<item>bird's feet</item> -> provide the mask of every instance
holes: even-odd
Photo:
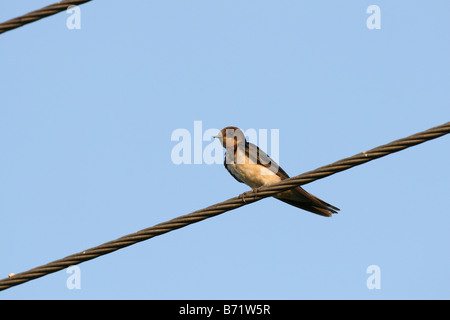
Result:
[[[249,191],[245,192],[240,195],[239,194],[239,198],[242,198],[242,200],[245,204],[246,202],[245,197],[250,193],[255,193],[255,194],[259,192],[259,190],[263,187],[257,187],[259,188],[255,188]]]
[[[250,191],[246,192],[245,192],[241,194],[240,194],[238,198],[242,199],[243,202],[246,203],[245,198],[245,197]]]

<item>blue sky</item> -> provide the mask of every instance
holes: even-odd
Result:
[[[174,164],[170,155],[177,142],[170,139],[174,130],[185,129],[194,134],[194,121],[201,121],[203,131],[233,125],[244,129],[279,130],[279,164],[292,176],[449,121],[450,117],[450,76],[449,2],[371,1],[95,1],[81,6],[81,30],[68,30],[66,12],[0,35],[0,218],[0,278],[32,268],[227,199],[249,190],[230,176],[222,164]],[[69,276],[64,270],[1,292],[1,299],[450,299],[449,223],[450,137],[446,136],[303,186],[308,191],[341,209],[340,214],[326,219],[269,198],[79,265],[81,289],[68,290],[66,283]],[[0,5],[1,22],[54,2],[50,1],[3,1]],[[381,8],[381,30],[368,30],[366,7],[374,4]],[[368,289],[366,269],[372,265],[379,266],[381,289]]]

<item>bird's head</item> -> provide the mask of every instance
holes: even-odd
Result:
[[[224,148],[228,148],[235,147],[239,144],[242,144],[246,142],[245,136],[242,131],[238,128],[236,127],[231,126],[223,128],[215,138],[219,139]]]

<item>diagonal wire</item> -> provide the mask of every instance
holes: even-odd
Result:
[[[93,0],[65,0],[50,5],[34,11],[28,13],[19,17],[14,18],[4,22],[0,24],[0,34],[20,27],[27,24],[55,14],[67,10],[68,6],[75,5],[79,5]]]
[[[305,173],[262,188],[257,191],[250,191],[245,193],[245,202],[242,194],[239,196],[194,212],[173,219],[105,243],[100,245],[32,269],[15,275],[10,278],[0,280],[0,291],[63,269],[69,266],[84,262],[151,238],[186,226],[254,202],[281,192],[331,175],[384,156],[422,143],[450,133],[450,121],[444,124],[410,136],[372,149]]]

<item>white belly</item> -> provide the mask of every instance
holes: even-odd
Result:
[[[281,181],[281,178],[274,173],[269,169],[261,165],[253,163],[247,163],[243,164],[228,164],[229,169],[234,175],[239,177],[243,182],[252,188],[256,188],[267,185],[270,185]],[[239,154],[238,157],[239,160]]]

